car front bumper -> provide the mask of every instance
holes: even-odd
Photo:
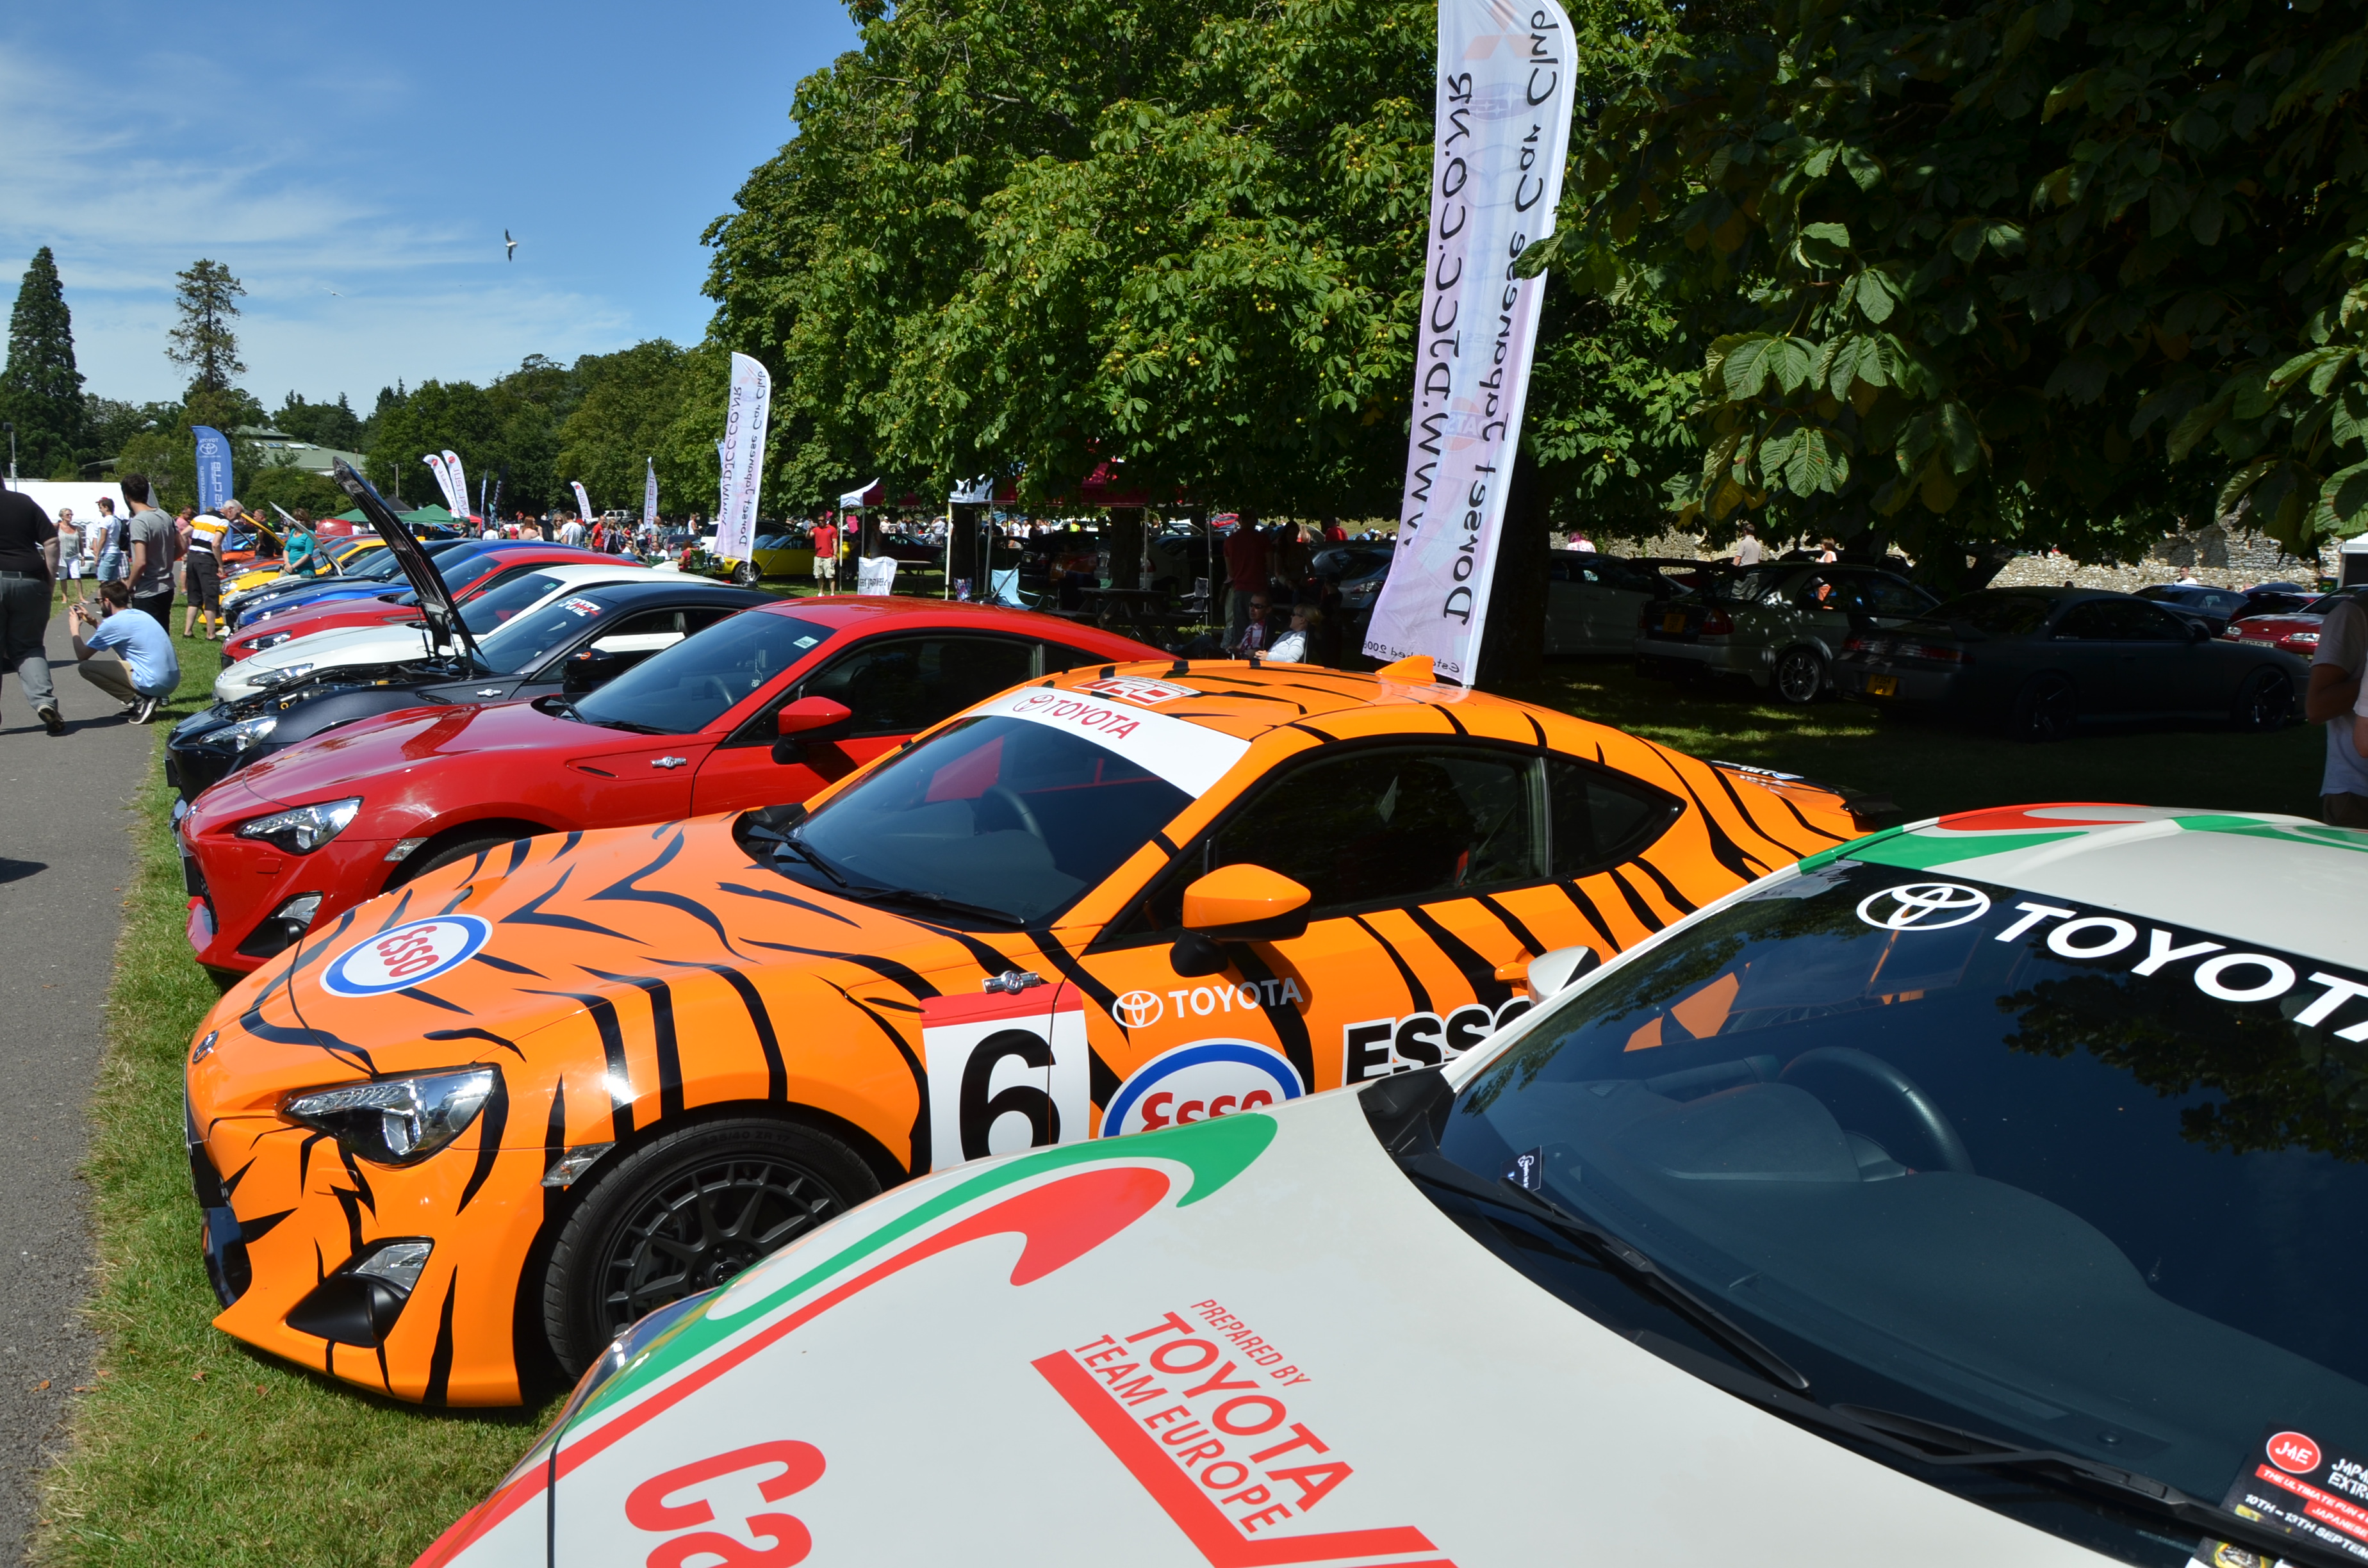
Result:
[[[1770,681],[1774,659],[1773,649],[1754,642],[1738,642],[1729,640],[1688,641],[1648,633],[1637,635],[1634,642],[1634,654],[1647,660],[1670,660],[1691,665],[1712,672],[1744,676],[1763,686]]]
[[[284,950],[307,929],[319,927],[355,904],[376,895],[393,868],[385,858],[396,841],[358,836],[349,830],[308,854],[295,855],[264,842],[236,835],[238,824],[283,809],[233,781],[197,808],[177,812],[176,826],[190,906],[187,936],[198,962],[219,971],[247,973]],[[301,926],[277,917],[292,903],[313,893],[319,898]]]
[[[1859,699],[1877,706],[1944,706],[1962,700],[1965,694],[1965,676],[1958,671],[1907,667],[1889,661],[1842,661],[1834,664],[1832,676],[1837,691],[1844,697]]]

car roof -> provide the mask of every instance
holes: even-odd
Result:
[[[537,563],[544,573],[559,579],[562,585],[609,582],[640,582],[660,574],[636,562],[618,561],[604,564],[588,562],[567,561]]]
[[[651,573],[624,580],[598,584],[584,589],[585,596],[614,608],[627,608],[653,599],[712,599],[746,608],[769,604],[772,597],[752,589],[741,588],[699,577],[685,577],[677,574]]]
[[[2358,896],[2361,880],[2368,871],[2368,832],[2326,825],[2299,816],[2086,802],[2003,808],[1954,814],[1872,835],[1838,849],[1836,856],[1955,874],[2210,932],[2233,941],[2305,953],[2326,961],[2356,967],[2368,961],[2368,901]],[[2225,889],[2257,889],[2253,896],[2228,896]]]
[[[840,629],[899,622],[915,626],[966,626],[1032,637],[1056,637],[1076,646],[1101,645],[1116,659],[1140,659],[1156,653],[1145,645],[1092,625],[1033,611],[989,604],[919,597],[817,596],[809,597],[773,598],[767,609]]]

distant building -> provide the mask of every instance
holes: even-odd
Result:
[[[264,451],[267,463],[291,466],[323,476],[330,476],[335,463],[341,460],[359,472],[366,466],[364,454],[336,449],[309,443],[268,426],[236,426],[232,435],[253,443]]]

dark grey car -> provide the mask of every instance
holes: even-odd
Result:
[[[2283,651],[2212,637],[2203,626],[2135,596],[2075,588],[1986,589],[1942,604],[1924,618],[1890,631],[1869,631],[1849,639],[1833,668],[1838,690],[1880,706],[1929,709],[1984,721],[2004,720],[2014,735],[2035,741],[2064,740],[2084,722],[2176,718],[2221,720],[2250,732],[2278,729],[2298,713],[2309,670],[2303,661]]]
[[[1642,617],[1632,644],[1646,673],[1674,674],[1693,671],[1739,676],[1791,703],[1809,703],[1833,684],[1829,671],[1848,638],[1863,629],[1894,627],[1929,612],[1937,601],[1930,593],[1889,572],[1850,564],[1778,563],[1742,569],[1705,568],[1693,590]]]

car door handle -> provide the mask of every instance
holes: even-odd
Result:
[[[687,765],[689,759],[680,756],[665,756],[651,760],[651,767],[671,770]]]

